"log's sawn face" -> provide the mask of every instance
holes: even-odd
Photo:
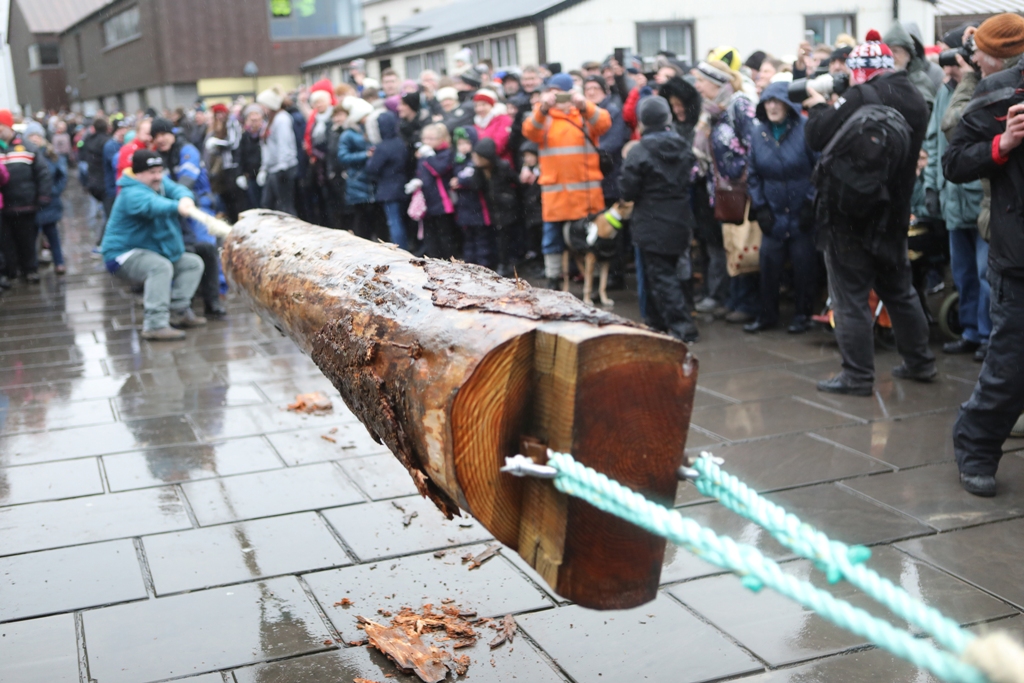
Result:
[[[234,228],[222,252],[226,275],[251,304],[308,352],[374,438],[387,445],[410,472],[420,491],[450,517],[466,509],[503,543],[518,550],[559,593],[589,608],[625,608],[655,598],[665,542],[555,490],[549,481],[523,480],[499,473],[505,457],[519,452],[523,436],[533,437],[669,506],[675,494],[696,384],[696,364],[681,343],[585,305],[570,295],[539,290],[476,266],[416,258],[392,246],[368,242],[345,232],[319,228],[275,212],[249,211]]]

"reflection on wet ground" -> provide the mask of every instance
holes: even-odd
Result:
[[[62,279],[47,271],[40,286],[19,285],[0,297],[0,682],[145,682],[183,679],[197,683],[414,680],[377,653],[357,644],[356,618],[411,605],[455,603],[484,617],[515,613],[524,637],[491,652],[483,640],[465,651],[472,660],[468,681],[746,680],[769,683],[872,679],[924,683],[932,679],[770,593],[750,594],[739,582],[679,549],[668,548],[658,600],[635,610],[601,614],[565,604],[514,553],[505,553],[469,573],[460,556],[482,551],[491,536],[471,519],[448,521],[418,497],[404,470],[339,402],[328,416],[299,415],[282,409],[298,392],[336,392],[294,345],[231,298],[228,317],[169,345],[140,340],[141,307],[89,254],[96,223],[82,194],[74,187],[64,228],[70,273]],[[813,384],[839,368],[835,346],[825,333],[745,335],[736,328],[709,322],[702,326],[701,378],[688,447],[712,450],[753,487],[841,540],[874,546],[877,570],[964,624],[1023,632],[1024,440],[1007,443],[997,499],[975,499],[958,488],[949,435],[958,403],[968,396],[979,367],[968,358],[944,357],[940,382],[928,387],[892,379],[895,354],[879,354],[876,393],[870,398],[822,396]],[[684,514],[764,551],[803,578],[815,574],[767,535],[684,485],[675,500]],[[618,292],[616,311],[636,318],[635,294]],[[875,609],[841,585],[839,592],[859,606]]]

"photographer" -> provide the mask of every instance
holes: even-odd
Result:
[[[928,160],[924,175],[926,214],[936,219],[941,218],[947,227],[952,277],[959,295],[959,319],[963,330],[961,338],[942,345],[945,354],[974,354],[975,361],[982,361],[986,352],[991,325],[989,314],[989,288],[985,275],[988,253],[988,244],[979,233],[978,222],[983,190],[979,181],[961,184],[948,182],[942,173],[941,160],[949,141],[942,131],[943,119],[951,107],[954,93],[965,77],[973,77],[973,71],[958,64],[943,67],[949,79],[939,89],[924,145]],[[963,46],[962,37],[968,27],[964,25],[954,29],[942,37],[942,43],[955,50],[961,50]],[[960,114],[955,114],[956,122]]]
[[[971,399],[962,405],[952,436],[963,489],[975,495],[988,497],[996,494],[995,474],[1002,454],[1002,445],[1024,408],[1024,295],[1024,156],[1019,149],[1024,136],[1024,104],[1019,93],[1024,86],[1020,61],[1016,68],[1001,70],[979,82],[943,158],[943,170],[948,181],[962,183],[985,177],[990,182],[992,206],[999,209],[991,212],[988,278],[991,288],[991,331],[989,349]],[[1024,53],[1024,18],[1014,14],[1000,14],[985,21],[974,34],[976,50],[972,60],[984,70],[1003,64],[1007,58]]]
[[[928,123],[929,108],[905,71],[895,71],[892,53],[874,29],[868,32],[867,41],[853,50],[848,61],[853,86],[832,107],[810,86],[804,106],[811,114],[805,130],[810,149],[824,152],[814,177],[817,189],[816,214],[819,229],[818,246],[824,250],[836,323],[836,337],[842,357],[842,373],[817,385],[822,392],[870,396],[874,385],[873,313],[868,306],[869,294],[873,288],[887,307],[904,363],[892,370],[895,377],[927,382],[936,376],[935,359],[928,347],[929,329],[920,301],[913,287],[907,248],[910,208],[918,159]],[[881,146],[845,124],[849,120],[880,132]]]

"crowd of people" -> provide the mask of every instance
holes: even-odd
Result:
[[[758,51],[745,59],[731,46],[716,47],[694,66],[668,52],[645,59],[621,51],[564,73],[558,64],[503,71],[463,50],[450,76],[426,71],[404,82],[391,68],[370,79],[361,60],[350,64],[343,84],[322,80],[288,94],[271,87],[254,97],[172,112],[96,113],[90,120],[57,113],[16,127],[9,112],[0,112],[5,275],[38,282],[36,243],[39,233],[60,274],[59,197],[71,167],[108,218],[97,247],[111,271],[146,287],[146,327],[154,339],[179,337],[170,329],[204,323],[181,308],[190,288],[202,295],[207,316],[224,315],[216,240],[187,215],[194,207],[235,220],[244,209],[262,206],[434,258],[458,258],[505,274],[524,273],[561,288],[567,225],[604,215],[618,233],[609,255],[613,289],[635,268],[644,322],[689,343],[699,340],[698,313],[724,319],[753,334],[778,327],[780,290],[791,290],[795,308],[787,332],[806,332],[827,283],[844,369],[817,387],[829,393],[871,395],[875,376],[871,291],[885,303],[903,363],[892,371],[897,377],[929,383],[937,374],[922,294],[908,259],[908,227],[930,226],[951,261],[964,336],[942,350],[985,362],[978,388],[958,421],[956,443],[965,489],[989,496],[1001,444],[1024,407],[1019,338],[1011,344],[1004,336],[1017,325],[1024,260],[1016,147],[1024,131],[1016,118],[974,121],[991,103],[971,102],[989,78],[1020,79],[1019,59],[1024,52],[1024,17],[1007,14],[952,30],[927,47],[916,25],[896,22],[884,35],[872,29],[861,42],[842,34],[835,45],[801,44],[797,56],[781,58]],[[145,234],[139,217],[158,220],[172,248]],[[759,255],[754,269],[736,261],[737,238]],[[989,132],[1003,125],[1005,132],[966,146],[964,129]],[[998,371],[1014,358],[1015,386]],[[1012,182],[995,178],[1009,168]]]

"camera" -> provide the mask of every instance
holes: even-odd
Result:
[[[834,93],[840,95],[844,93],[849,87],[849,75],[845,73],[838,73],[834,74],[826,73],[810,79],[805,78],[792,81],[788,88],[788,96],[790,101],[798,103],[807,99],[809,95],[807,90],[808,84],[817,92],[827,98]]]
[[[568,92],[557,92],[555,95],[555,102],[563,104],[571,101],[572,97],[572,94]]]
[[[946,50],[941,52],[938,58],[938,62],[941,67],[954,67],[959,66],[957,59],[958,54],[963,57],[964,61],[973,68],[971,58],[975,50],[974,36],[970,35],[964,42],[961,48]]]

